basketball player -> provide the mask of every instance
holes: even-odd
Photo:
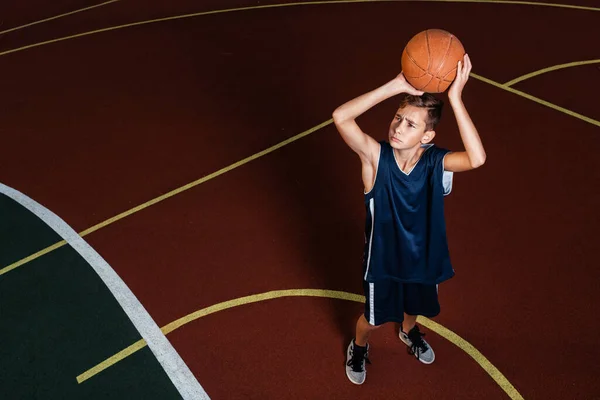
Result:
[[[402,73],[389,82],[338,107],[333,114],[334,123],[346,144],[359,156],[362,166],[366,215],[363,279],[364,292],[366,299],[364,312],[357,321],[355,335],[347,349],[346,373],[351,383],[362,384],[366,378],[365,362],[370,362],[368,358],[368,340],[371,333],[386,322],[399,323],[399,338],[419,361],[429,365],[435,360],[434,351],[424,339],[416,321],[418,315],[433,317],[440,313],[437,289],[438,284],[454,276],[447,244],[443,205],[444,196],[450,194],[454,172],[468,171],[483,165],[487,157],[478,133],[462,101],[462,94],[472,66],[467,54],[458,64],[456,77],[448,92],[448,98],[456,119],[465,150],[453,152],[436,146],[433,142],[436,134],[435,129],[441,117],[443,102],[430,94],[418,91],[408,83]],[[361,130],[355,121],[359,116],[382,101],[399,94],[403,95],[400,105],[389,127],[388,140],[377,141]]]

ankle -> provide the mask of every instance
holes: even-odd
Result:
[[[416,324],[415,323],[409,324],[403,322],[400,326],[401,331],[406,334],[407,334],[413,329]]]

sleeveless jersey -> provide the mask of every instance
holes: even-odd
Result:
[[[446,228],[444,214],[444,196],[451,193],[453,174],[443,169],[443,158],[450,151],[431,144],[423,145],[425,149],[416,165],[407,173],[401,170],[397,163],[393,149],[387,141],[381,141],[380,155],[373,188],[365,194],[366,215],[364,260],[363,267],[365,281],[370,282],[389,279],[409,283],[437,284],[454,276],[454,271],[450,261],[446,235]]]

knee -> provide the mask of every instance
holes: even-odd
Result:
[[[372,331],[376,330],[382,326],[380,325],[373,325],[370,323],[368,321],[365,317],[366,316],[362,315],[359,320],[359,326],[363,329],[367,331]]]
[[[374,331],[380,328],[382,326],[380,325],[374,325],[368,324],[368,328],[366,328],[370,331]]]

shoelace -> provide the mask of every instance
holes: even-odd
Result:
[[[368,357],[368,353],[364,353],[363,357],[358,356],[357,357],[352,349],[351,351],[351,357],[347,364],[349,366],[351,366],[353,371],[356,372],[362,372],[364,371],[363,366],[363,360],[370,365],[371,363]]]
[[[414,328],[409,334],[409,338],[412,344],[408,349],[408,353],[416,355],[419,359],[420,354],[428,350],[428,346],[427,345],[422,338],[426,334],[421,332],[420,332],[418,328]]]

